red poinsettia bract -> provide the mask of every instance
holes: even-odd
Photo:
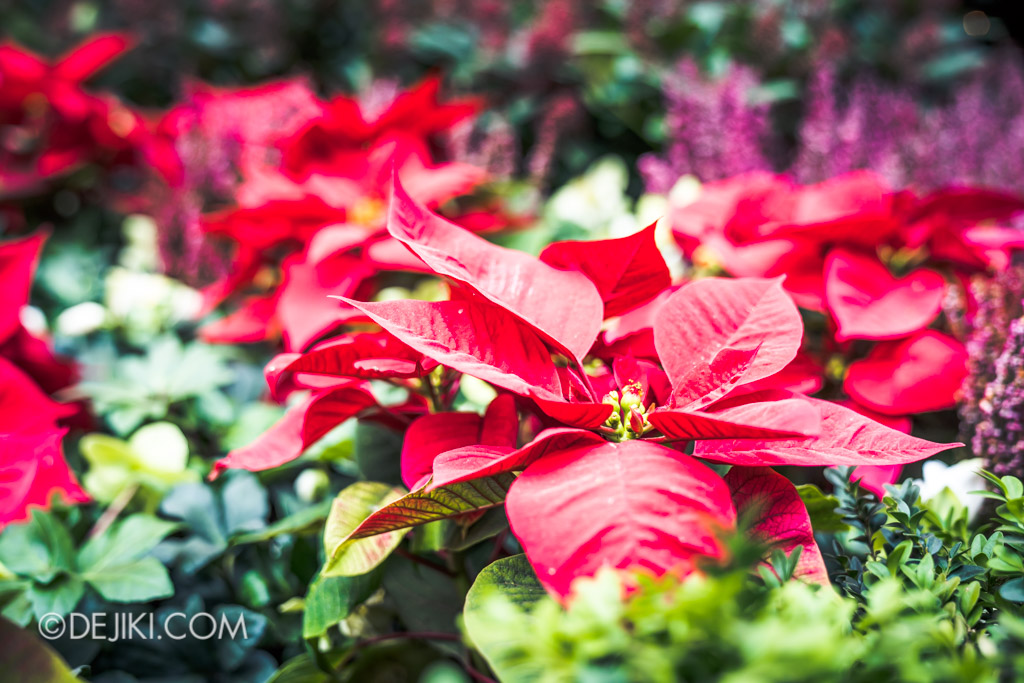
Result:
[[[26,238],[0,243],[0,288],[6,295],[0,306],[0,526],[26,519],[32,507],[47,507],[55,494],[69,503],[88,500],[62,456],[61,440],[66,430],[58,426],[58,420],[70,416],[77,409],[54,402],[40,387],[29,373],[39,376],[42,381],[60,386],[68,377],[68,369],[49,353],[43,341],[32,336],[22,325],[19,318],[21,309],[27,304],[30,284],[45,235],[39,234]]]

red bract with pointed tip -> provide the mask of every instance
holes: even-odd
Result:
[[[434,272],[468,288],[525,323],[546,340],[575,360],[585,356],[595,341],[603,319],[604,304],[600,293],[592,281],[582,272],[558,270],[527,254],[495,245],[446,220],[414,201],[396,180],[388,220],[388,232],[404,244]]]
[[[604,318],[611,318],[636,308],[652,299],[671,285],[671,278],[668,268],[655,243],[655,223],[627,238],[580,242],[561,242],[550,245],[540,253],[540,260],[561,270],[575,270],[583,273],[595,284],[604,302]]]
[[[277,467],[297,459],[307,447],[323,437],[337,425],[377,406],[376,400],[366,389],[358,386],[334,389],[315,395],[287,412],[283,418],[249,445],[234,450],[214,464],[212,477],[217,477],[224,469],[245,469],[251,471],[260,471]]]
[[[471,190],[486,178],[483,170],[463,163],[438,161],[432,152],[431,137],[473,113],[476,108],[463,102],[450,104],[437,102],[438,81],[433,78],[412,90],[400,93],[383,113],[373,114],[347,96],[320,103],[302,83],[283,84],[274,90],[217,94],[213,98],[245,106],[247,97],[260,97],[261,111],[278,97],[294,115],[284,119],[280,131],[223,111],[214,119],[239,119],[236,131],[213,126],[212,136],[231,139],[239,137],[240,153],[222,155],[243,180],[231,194],[237,205],[204,214],[198,224],[206,233],[232,241],[237,246],[230,273],[206,289],[206,311],[256,285],[263,293],[247,302],[250,309],[200,331],[208,340],[220,342],[250,342],[282,336],[287,351],[304,350],[356,314],[331,296],[359,296],[373,292],[373,276],[383,270],[425,269],[383,230],[393,175],[399,175],[408,191],[425,205],[436,206]],[[163,143],[173,143],[179,134],[187,144],[193,128],[175,125],[177,117],[169,117],[162,127]],[[190,118],[187,110],[178,117]]]
[[[291,173],[299,176],[314,171],[335,169],[339,164],[339,160],[356,149],[378,139],[392,139],[405,137],[423,141],[474,115],[481,107],[481,103],[475,100],[439,101],[440,79],[432,76],[404,92],[399,93],[385,110],[376,115],[367,111],[358,101],[345,96],[339,96],[325,104],[322,116],[310,122],[293,136],[281,141],[283,153],[283,166]]]

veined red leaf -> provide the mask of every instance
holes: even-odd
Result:
[[[535,393],[550,400],[561,400],[561,383],[549,349],[533,330],[503,309],[489,302],[464,300],[434,302],[403,300],[375,303],[344,300],[362,311],[383,328],[414,349],[442,364],[524,396]]]
[[[435,272],[467,286],[506,311],[510,312],[574,358],[581,359],[588,352],[595,341],[603,320],[603,301],[595,285],[583,273],[561,271],[540,261],[531,255],[495,245],[440,217],[413,200],[395,177],[393,195],[388,218],[388,229],[391,235],[405,244]]]
[[[780,549],[789,556],[798,545],[803,547],[793,576],[822,585],[829,585],[828,574],[819,547],[815,541],[810,519],[805,505],[795,487],[787,478],[767,467],[748,467],[738,466],[730,469],[724,479],[730,490],[739,517],[749,514],[753,525],[750,530],[752,536],[759,541]]]
[[[322,571],[323,576],[355,576],[364,574],[380,564],[400,543],[407,530],[396,530],[369,538],[351,539],[352,532],[376,510],[402,497],[404,491],[379,482],[356,482],[340,492],[333,502],[325,524],[324,533],[324,547],[327,558]]]
[[[592,429],[598,427],[611,415],[613,408],[610,404],[585,402],[577,403],[559,400],[546,400],[538,396],[531,396],[542,412],[564,424],[576,427]]]
[[[540,260],[560,270],[581,272],[594,283],[604,302],[604,318],[618,316],[647,302],[671,285],[671,274],[655,242],[655,223],[644,229],[624,238],[588,241],[566,241],[553,243],[540,252]]]
[[[837,325],[836,338],[839,342],[855,338],[883,340],[899,338],[926,327],[940,312],[946,288],[943,276],[934,270],[919,269],[902,278],[896,278],[875,255],[836,247],[826,257],[825,274],[825,290],[826,300]]]
[[[523,469],[537,460],[550,454],[579,447],[586,444],[598,445],[606,441],[594,432],[569,428],[552,428],[542,432],[530,443],[517,450],[499,445],[471,445],[442,453],[433,461],[433,478],[427,488],[435,488],[461,482]]]
[[[685,285],[662,305],[654,325],[654,338],[659,357],[672,383],[676,402],[682,405],[699,399],[709,391],[707,378],[711,372],[715,359],[724,353],[734,354],[737,362],[746,362],[743,351],[758,350],[739,380],[729,374],[726,367],[715,367],[715,373],[729,378],[733,386],[761,379],[780,371],[794,359],[799,348],[803,332],[802,321],[795,305],[783,289],[781,280],[708,278]]]
[[[858,465],[880,465],[903,464],[920,460],[961,444],[938,444],[911,436],[886,427],[849,409],[830,402],[806,398],[820,409],[822,418],[820,436],[796,439],[761,440],[757,439],[729,439],[696,441],[694,456],[736,465],[759,466],[792,465],[807,466]]]
[[[767,391],[738,397],[704,410],[659,409],[649,415],[649,421],[669,439],[773,438],[791,436],[815,436],[821,433],[821,414],[815,405],[802,398],[779,398],[788,394],[784,392]]]
[[[735,514],[727,486],[717,474],[692,458],[645,440],[584,446],[551,454],[528,467],[512,487],[505,505],[511,525],[544,587],[559,596],[569,595],[574,578],[593,575],[602,567],[639,570],[658,575],[671,571],[689,572],[699,556],[720,556],[722,548],[716,534],[735,525]]]
[[[417,377],[430,371],[437,365],[436,361],[427,358],[389,334],[368,332],[350,334],[323,342],[304,354],[280,354],[266,366],[265,375],[273,393],[278,382],[286,375],[300,373],[362,379],[401,379]]]
[[[359,539],[461,515],[471,511],[482,510],[502,504],[515,475],[502,474],[497,476],[484,478],[429,490],[423,486],[380,508],[367,517],[345,540]]]
[[[234,450],[216,462],[210,476],[214,479],[227,469],[243,469],[251,471],[261,471],[281,466],[298,458],[307,447],[324,436],[332,429],[351,417],[377,405],[374,397],[362,388],[346,386],[311,397],[298,406],[291,409],[276,423],[249,445]]]
[[[300,351],[307,348],[315,341],[336,328],[356,313],[331,296],[351,296],[365,279],[374,273],[372,269],[356,257],[344,255],[329,258],[318,264],[296,258],[288,259],[283,265],[285,278],[278,291],[277,315],[282,328],[286,351]]]

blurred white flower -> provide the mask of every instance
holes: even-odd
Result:
[[[107,317],[107,311],[100,303],[90,301],[74,305],[60,313],[55,322],[55,328],[58,334],[68,337],[74,337],[87,335],[103,327]]]
[[[294,483],[294,489],[298,498],[305,503],[311,503],[316,501],[323,497],[329,489],[329,479],[326,473],[317,469],[307,469],[299,474]]]
[[[923,464],[922,479],[915,480],[915,484],[920,488],[920,496],[923,501],[928,501],[937,497],[947,488],[968,510],[968,519],[972,519],[979,511],[984,502],[984,497],[969,492],[984,490],[987,484],[977,471],[984,467],[982,459],[974,458],[949,465],[937,460],[929,460]]]
[[[611,156],[598,160],[582,175],[568,182],[551,197],[547,207],[549,217],[555,220],[574,224],[588,231],[613,236],[629,234],[635,230],[635,220],[630,211],[630,201],[626,193],[628,182],[628,172],[623,161],[617,157]]]
[[[131,270],[155,272],[159,267],[158,231],[156,223],[150,216],[135,214],[126,217],[122,224],[122,231],[126,244],[119,256],[120,264]]]
[[[194,318],[201,308],[202,298],[199,292],[175,280],[159,274],[134,271],[115,266],[107,273],[105,299],[107,308],[116,319],[134,332],[143,333],[155,333],[165,326]]]
[[[669,199],[674,206],[681,207],[687,206],[698,200],[702,192],[702,185],[698,178],[692,175],[684,175],[675,183],[669,192]]]
[[[30,305],[25,305],[19,312],[19,319],[23,327],[29,332],[36,336],[45,335],[48,330],[45,314],[39,309]]]

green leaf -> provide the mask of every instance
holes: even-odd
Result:
[[[142,602],[168,597],[174,594],[173,585],[165,567],[155,557],[146,557],[131,563],[106,567],[100,572],[83,574],[83,578],[106,600],[119,603]]]
[[[892,575],[897,577],[900,566],[904,564],[907,558],[909,557],[913,547],[913,541],[908,539],[902,542],[891,550],[886,560],[886,565]]]
[[[241,532],[249,532],[264,528],[269,509],[267,493],[255,475],[243,470],[237,470],[232,473],[221,491],[223,504],[225,528],[229,535]]]
[[[226,546],[226,535],[220,505],[212,489],[200,482],[178,485],[164,498],[161,507],[166,515],[180,519],[193,531],[215,546]]]
[[[69,571],[74,569],[75,554],[73,541],[68,531],[58,519],[50,513],[39,510],[33,510],[30,525],[35,531],[36,535],[49,550],[49,555],[52,566]]]
[[[146,555],[165,537],[180,525],[150,515],[135,514],[118,523],[101,536],[90,539],[79,551],[77,564],[80,571],[96,573],[110,566],[127,564]]]
[[[541,678],[544,664],[529,655],[529,649],[524,646],[534,635],[529,613],[546,595],[524,554],[491,563],[481,572],[467,594],[464,610],[464,627],[469,638],[502,681],[527,681]]]
[[[332,683],[338,680],[336,676],[332,676],[323,671],[318,665],[315,659],[307,654],[301,654],[289,660],[282,665],[266,683]],[[345,655],[345,650],[326,653],[322,655],[329,666],[336,666]]]
[[[29,523],[19,523],[10,525],[0,533],[0,560],[9,571],[22,576],[39,576],[51,569],[50,550],[38,535],[34,526]]]
[[[187,469],[189,453],[187,440],[178,427],[169,423],[154,423],[141,428],[126,442],[104,434],[87,434],[80,442],[80,451],[91,466],[84,478],[85,486],[91,495],[102,502],[110,502],[124,489],[135,483],[162,494],[176,484],[198,480],[198,474]]]
[[[463,597],[452,578],[431,568],[396,557],[385,565],[382,582],[387,594],[394,602],[399,615],[406,628],[411,631],[420,631],[458,633],[457,618],[462,609]]]
[[[828,533],[839,533],[847,531],[850,527],[844,523],[841,515],[835,511],[839,506],[839,500],[834,496],[826,495],[816,486],[812,484],[805,484],[796,487],[798,492],[806,507],[811,521],[812,527],[815,532]]]
[[[315,505],[304,508],[272,524],[261,530],[232,537],[231,544],[236,545],[264,542],[281,535],[319,532],[329,513],[332,502],[328,499]]]
[[[548,596],[538,580],[532,567],[524,554],[519,554],[495,561],[481,571],[473,585],[467,598],[467,606],[473,600],[494,592],[498,593],[524,611],[529,611],[540,600]]]
[[[352,533],[378,510],[386,507],[394,501],[402,498],[402,489],[377,482],[356,482],[340,492],[333,502],[324,530],[324,547],[327,554],[327,560],[322,572],[323,576],[356,576],[367,572],[380,564],[400,543],[406,531],[386,530],[376,534],[368,534],[358,538]]]
[[[372,481],[401,482],[400,456],[404,437],[402,433],[374,423],[361,420],[356,423],[354,441],[355,461],[364,478]]]
[[[23,683],[81,683],[80,679],[74,676],[63,660],[49,647],[36,637],[23,630],[7,619],[0,618],[0,661],[0,669],[7,680]]]
[[[50,613],[55,613],[63,615],[72,611],[84,595],[84,584],[79,577],[65,574],[60,576],[46,585],[34,583],[26,593],[32,605],[33,612],[37,620]]]
[[[328,629],[346,618],[355,607],[367,599],[380,586],[380,571],[372,571],[364,575],[351,577],[330,577],[320,576],[311,584],[305,600],[303,619],[303,638],[308,639],[322,636]]]
[[[1017,603],[1024,603],[1024,577],[1019,577],[1006,582],[1000,586],[999,590],[1000,596],[1009,601]]]
[[[437,520],[453,517],[472,511],[490,508],[502,504],[515,475],[508,473],[495,476],[464,482],[429,490],[424,486],[382,507],[371,515],[352,532],[351,539],[365,538],[386,532],[416,526]]]

